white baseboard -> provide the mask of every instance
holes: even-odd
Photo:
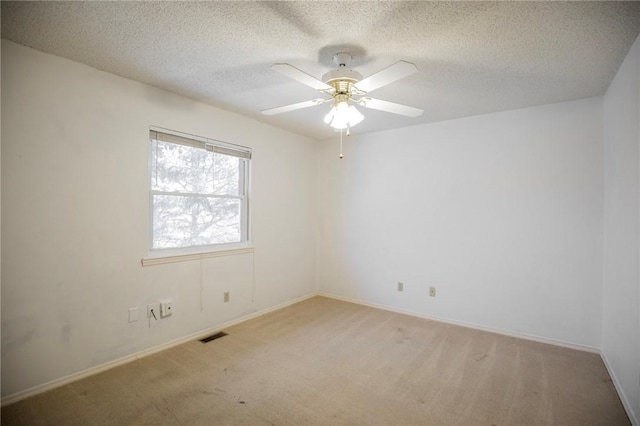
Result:
[[[617,392],[628,416],[633,426],[639,426],[640,424],[624,391],[606,355],[602,351],[601,357],[608,372],[611,378]]]
[[[411,311],[351,298],[322,292],[318,292],[317,295],[348,302],[408,315],[459,326],[503,335],[562,347],[593,353],[600,354],[600,348],[573,343],[532,335],[478,325],[478,324],[462,321]]]
[[[53,380],[48,382],[2,398],[0,405],[4,406],[107,370],[142,358],[192,340],[196,340],[226,328],[292,305],[315,296],[320,296],[399,313],[455,325],[548,344],[600,354],[612,378],[627,412],[634,425],[639,426],[635,418],[614,374],[607,361],[598,348],[520,333],[487,327],[476,324],[416,312],[337,295],[321,292],[314,292],[309,294],[239,318],[188,335],[126,356],[58,379]]]
[[[196,332],[180,338],[113,360],[67,376],[44,383],[5,397],[1,398],[1,405],[4,406],[21,400],[62,386],[110,369],[142,358],[184,343],[193,340],[198,340],[223,329],[249,320],[286,307],[310,298],[316,296],[316,291],[307,295],[293,299],[248,315],[205,329]]]

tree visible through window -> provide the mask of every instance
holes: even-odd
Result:
[[[150,198],[151,210],[151,250],[199,248],[246,242],[248,238],[248,198],[247,194],[250,154],[249,149],[204,140],[192,139],[151,130],[150,134],[151,154]]]

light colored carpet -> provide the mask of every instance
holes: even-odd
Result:
[[[286,308],[226,329],[229,335],[206,344],[194,341],[2,408],[2,424],[119,425],[127,424],[182,425],[242,424],[304,424],[546,425],[628,425],[629,421],[599,355],[459,327],[321,297],[315,297]]]

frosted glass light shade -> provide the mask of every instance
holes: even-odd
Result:
[[[325,117],[324,121],[332,127],[336,129],[344,129],[352,127],[361,122],[365,117],[352,105],[350,105],[346,102],[341,102],[332,107],[328,114]]]

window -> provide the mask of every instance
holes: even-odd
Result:
[[[250,149],[192,136],[182,136],[150,130],[150,247],[152,251],[162,250],[175,253],[222,248],[231,248],[249,241],[249,217],[248,204],[249,170],[251,154]]]

